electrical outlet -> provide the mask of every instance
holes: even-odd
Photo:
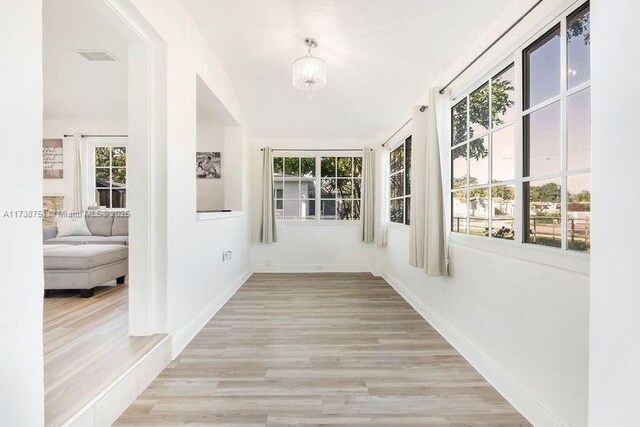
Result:
[[[271,267],[271,259],[265,259],[265,266],[267,267]]]
[[[223,262],[226,261],[230,261],[232,258],[232,251],[226,251],[224,252],[223,253]]]

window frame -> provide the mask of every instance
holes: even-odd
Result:
[[[518,139],[517,114],[518,95],[517,86],[518,82],[516,62],[510,57],[503,60],[495,67],[461,95],[456,97],[450,108],[450,117],[452,122],[453,110],[462,100],[466,100],[466,120],[465,139],[453,146],[453,125],[450,126],[449,163],[449,198],[448,202],[450,211],[449,219],[451,222],[448,228],[450,234],[470,235],[476,237],[487,237],[491,240],[517,240],[517,230],[518,222],[517,209],[514,213],[514,239],[503,239],[492,236],[493,224],[491,209],[488,209],[487,216],[488,236],[481,236],[470,233],[470,224],[471,218],[468,208],[466,214],[466,233],[452,231],[454,217],[453,216],[452,201],[454,193],[466,192],[467,209],[469,205],[469,196],[472,191],[487,189],[487,197],[490,208],[492,204],[492,191],[494,187],[514,186],[514,200],[517,200],[517,168],[516,164]],[[497,182],[493,181],[493,135],[513,125],[514,135],[514,173],[512,179]],[[514,76],[513,84],[515,88],[514,93],[513,118],[496,126],[493,125],[492,108],[493,104],[492,97],[494,79],[510,69],[513,68]],[[471,95],[483,88],[487,84],[488,89],[489,128],[471,135],[469,131],[471,124],[470,99]],[[472,185],[469,181],[471,168],[470,151],[470,143],[485,137],[487,141],[487,182]],[[465,146],[466,152],[466,163],[465,168],[467,182],[465,186],[453,188],[453,178],[452,155],[453,151]]]
[[[358,225],[361,223],[361,219],[322,219],[320,214],[321,212],[321,203],[323,199],[321,196],[321,185],[322,181],[321,166],[321,159],[324,157],[356,157],[361,158],[364,162],[364,154],[363,149],[356,149],[350,150],[308,150],[304,151],[296,150],[278,150],[272,154],[273,159],[280,158],[315,158],[315,174],[314,178],[315,190],[315,213],[314,217],[307,219],[298,218],[294,219],[278,218],[276,215],[276,221],[281,224],[290,225]],[[278,201],[282,201],[284,206],[284,201],[295,199],[287,198],[279,199],[275,197],[275,191],[277,190],[274,185],[274,193],[273,202],[275,207]],[[359,178],[361,182],[365,179],[363,173]],[[302,199],[299,198],[294,200],[300,201]],[[362,200],[362,194],[359,200]]]
[[[464,90],[456,91],[450,99],[449,117],[454,106],[482,86],[493,76],[498,75],[509,63],[514,63],[514,84],[515,88],[514,121],[515,140],[514,153],[514,180],[498,183],[504,186],[511,182],[515,187],[515,235],[513,240],[494,238],[451,232],[452,204],[450,197],[446,205],[449,210],[447,229],[449,238],[452,242],[483,250],[487,250],[517,258],[558,267],[585,274],[589,272],[589,253],[566,249],[567,233],[567,191],[566,182],[568,176],[587,174],[591,174],[591,167],[567,171],[567,130],[566,99],[570,96],[591,87],[591,78],[567,90],[567,43],[566,32],[568,19],[590,7],[589,0],[580,2],[567,2],[564,8],[547,22],[536,27],[531,36],[526,39],[499,60],[493,61],[493,65],[477,79],[469,80],[470,84],[466,85]],[[524,242],[524,183],[532,180],[524,175],[524,116],[554,103],[561,102],[561,161],[562,179],[561,248],[533,244]],[[551,31],[560,24],[561,44],[561,85],[559,94],[525,110],[524,105],[524,68],[523,53],[527,48]],[[452,123],[449,121],[447,165],[448,192],[449,198],[454,191],[452,180]],[[549,174],[532,177],[534,181],[556,177],[560,174]],[[491,227],[491,211],[489,217],[489,227]],[[468,135],[465,141],[470,141]]]
[[[95,183],[96,175],[95,153],[97,148],[101,148],[106,147],[111,149],[121,147],[126,148],[127,159],[124,167],[115,167],[118,169],[125,168],[125,186],[116,188],[124,188],[128,197],[129,179],[128,138],[121,138],[113,137],[111,138],[86,138],[86,152],[85,157],[87,165],[85,191],[87,203],[97,203],[95,194],[98,188]],[[111,211],[129,211],[128,203],[125,203],[125,207],[119,208],[106,207],[105,209]],[[101,169],[107,169],[111,172],[114,168],[112,164],[112,159],[110,156],[110,167],[97,167]],[[115,187],[101,187],[99,188],[112,190]]]
[[[408,215],[410,220],[410,209],[407,213],[406,204],[407,199],[411,200],[411,188],[409,188],[409,194],[407,194],[406,181],[407,181],[406,172],[407,161],[406,152],[406,145],[408,140],[410,140],[411,148],[411,152],[413,152],[413,145],[412,132],[407,131],[391,145],[389,147],[387,155],[389,160],[387,165],[388,169],[388,174],[387,178],[389,182],[387,196],[389,216],[389,224],[399,227],[406,228],[410,228],[410,223],[407,222]],[[403,221],[399,222],[391,221],[391,202],[394,200],[404,200],[403,217]],[[403,191],[402,196],[394,197],[391,196],[391,176],[396,175],[401,173],[403,174]],[[391,173],[391,163],[390,158],[392,153],[401,146],[403,147],[403,168]],[[411,172],[413,169],[413,163],[411,166]]]

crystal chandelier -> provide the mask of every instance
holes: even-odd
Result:
[[[325,87],[327,83],[327,76],[326,63],[321,59],[311,55],[311,49],[319,46],[313,38],[307,37],[304,42],[308,47],[308,53],[304,56],[297,59],[293,62],[293,72],[292,83],[294,87],[307,93],[309,98],[315,92]]]

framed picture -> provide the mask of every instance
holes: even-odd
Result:
[[[63,179],[63,143],[62,139],[43,139],[43,179]]]
[[[196,179],[221,179],[221,152],[196,152]]]

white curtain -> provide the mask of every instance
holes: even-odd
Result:
[[[387,243],[387,233],[389,222],[389,206],[388,202],[389,192],[389,154],[387,149],[377,150],[376,161],[380,179],[379,185],[377,185],[377,192],[374,203],[376,215],[374,221],[375,225],[374,240],[377,247],[386,247]]]
[[[82,210],[85,205],[84,200],[84,192],[85,184],[83,181],[83,155],[82,138],[79,134],[72,137],[75,147],[74,171],[73,204],[73,210],[77,212]]]
[[[412,122],[411,178],[410,238],[409,259],[410,265],[420,268],[424,268],[425,232],[425,221],[424,208],[425,204],[426,166],[427,130],[427,125],[428,109],[421,112],[422,106],[418,105],[412,107],[411,124]]]
[[[275,217],[275,209],[273,197],[274,193],[273,186],[273,157],[271,148],[265,147],[263,150],[263,162],[262,197],[262,210],[261,223],[260,242],[268,244],[277,242],[276,224]]]
[[[410,240],[410,264],[416,267],[423,268],[428,276],[442,276],[447,275],[446,243],[441,166],[438,127],[438,113],[442,113],[442,98],[438,93],[438,89],[434,88],[430,91],[429,108],[423,113],[419,112],[419,107],[414,107],[413,112],[412,155],[412,198]]]
[[[375,215],[375,169],[374,171],[375,159],[374,153],[371,148],[367,147],[363,150],[362,193],[361,217],[362,231],[362,241],[365,243],[371,243],[374,241]]]

